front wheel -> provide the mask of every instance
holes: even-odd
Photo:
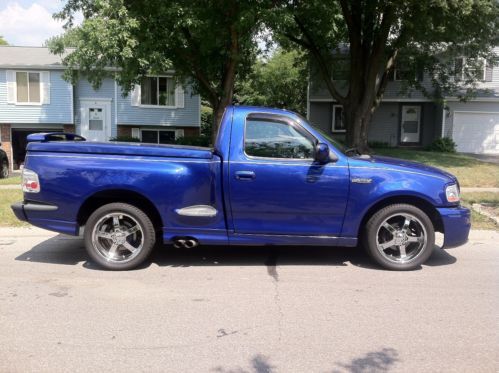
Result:
[[[363,240],[363,244],[372,258],[383,267],[392,270],[411,270],[417,268],[429,258],[434,248],[435,235],[433,224],[427,215],[421,210],[413,205],[403,204],[394,204],[381,209],[372,216],[367,223]]]
[[[136,207],[125,203],[110,203],[99,208],[90,216],[86,224],[84,236],[85,245],[88,253],[93,260],[101,266],[107,269],[114,270],[126,270],[134,268],[141,264],[149,255],[155,243],[155,232],[154,227],[150,219],[143,211]]]

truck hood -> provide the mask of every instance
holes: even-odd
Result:
[[[163,157],[193,158],[211,159],[213,155],[212,149],[192,146],[170,145],[163,145],[136,143],[113,142],[67,141],[29,142],[27,148],[28,152],[74,153],[97,154],[140,156]]]
[[[370,165],[368,167],[390,169],[396,171],[398,170],[403,171],[408,171],[422,174],[426,174],[430,176],[436,176],[448,180],[448,182],[457,182],[457,178],[452,174],[438,168],[426,165],[421,163],[389,157],[381,156],[371,156],[368,158],[360,157],[356,157],[349,159],[351,160],[350,164],[353,166],[361,164],[365,166]]]

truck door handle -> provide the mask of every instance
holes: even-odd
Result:
[[[238,171],[234,173],[237,180],[241,180],[248,181],[255,179],[256,175],[253,171]]]

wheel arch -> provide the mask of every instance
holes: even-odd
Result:
[[[163,222],[160,214],[155,205],[144,195],[135,191],[123,189],[109,189],[99,191],[87,197],[78,210],[77,219],[78,226],[84,226],[92,213],[98,208],[106,204],[118,202],[130,204],[140,209],[148,215],[157,231],[161,230],[163,226]]]
[[[373,204],[366,212],[363,217],[360,225],[360,229],[363,230],[367,222],[376,212],[385,207],[394,204],[407,204],[412,205],[422,210],[430,219],[434,227],[435,231],[444,232],[443,222],[439,213],[435,206],[422,197],[411,195],[398,195],[396,196],[389,196],[382,199]]]

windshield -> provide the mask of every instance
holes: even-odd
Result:
[[[327,140],[337,149],[343,153],[345,155],[346,147],[337,140],[334,139],[331,134],[321,129],[317,126],[311,123],[299,114],[297,114],[303,122],[308,123]]]

